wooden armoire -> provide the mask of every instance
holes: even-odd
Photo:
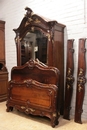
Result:
[[[26,13],[21,22],[18,28],[16,29],[12,29],[15,31],[16,35],[15,39],[17,51],[17,64],[18,66],[22,65],[32,58],[32,59],[36,59],[37,58],[42,62],[49,66],[53,66],[58,68],[60,72],[60,84],[59,89],[60,113],[63,114],[64,96],[64,31],[65,25],[61,24],[56,21],[52,21],[46,18],[39,16],[41,15],[34,14],[34,13],[30,8],[26,7],[26,9],[25,7]]]
[[[5,65],[5,21],[1,21],[0,19],[0,102],[3,101],[5,101],[7,98],[7,93],[8,79],[8,74],[7,69]]]

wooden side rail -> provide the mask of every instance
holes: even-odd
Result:
[[[85,89],[85,84],[86,80],[85,76],[86,68],[86,63],[85,54],[86,50],[85,47],[85,43],[86,39],[79,39],[79,47],[78,62],[78,69],[77,84],[76,99],[75,114],[75,122],[82,124],[80,123],[82,123],[81,119],[81,115],[83,111],[82,109],[84,97]]]
[[[66,80],[65,95],[64,110],[64,114],[63,118],[69,120],[70,119],[69,115],[70,117],[70,113],[71,105],[70,107],[71,103],[72,95],[73,91],[73,87],[74,77],[73,78],[74,64],[73,55],[74,51],[73,46],[74,39],[69,39],[67,42],[67,67],[66,76]]]

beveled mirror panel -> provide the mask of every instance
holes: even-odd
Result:
[[[34,30],[31,32],[27,32],[22,41],[21,42],[21,63],[22,65],[28,61],[30,60],[28,59],[32,59],[30,58],[34,59],[38,58],[40,61],[46,64],[47,62],[47,46],[48,38],[43,34],[45,33],[43,33],[39,30]]]

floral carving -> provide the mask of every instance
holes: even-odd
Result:
[[[72,75],[72,69],[70,68],[68,68],[66,80],[67,84],[67,89],[69,89],[71,85],[72,85],[74,81],[74,77]]]
[[[83,88],[81,87],[86,83],[86,79],[84,75],[84,71],[81,67],[79,70],[78,81],[78,90],[80,93]]]

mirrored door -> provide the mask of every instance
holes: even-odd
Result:
[[[46,64],[47,62],[47,46],[48,38],[43,34],[45,33],[43,33],[39,30],[35,30],[32,32],[27,32],[23,39],[22,38],[21,45],[21,63],[22,65],[32,58],[32,59],[36,59],[37,58],[42,62]]]

